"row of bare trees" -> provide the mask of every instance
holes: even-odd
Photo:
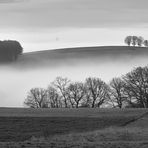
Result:
[[[132,46],[130,45],[135,46],[136,46],[136,45],[140,47],[144,45],[146,47],[148,47],[148,40],[144,40],[144,38],[140,36],[127,36],[124,41],[126,45],[127,43],[128,46]]]
[[[72,82],[67,78],[58,77],[51,83],[50,84],[47,89],[41,88],[32,88],[28,93],[28,95],[24,102],[25,105],[32,108],[70,108],[89,107],[93,108],[96,107],[100,108],[101,107],[117,107],[121,108],[126,107],[137,107],[148,108],[148,67],[138,67],[133,70],[120,78],[114,78],[109,82],[111,83],[107,84],[100,79],[98,78],[92,78],[90,77],[85,80],[85,82]]]
[[[88,107],[92,107],[92,108],[96,107],[100,107],[106,101],[108,97],[108,93],[109,89],[107,84],[100,79],[98,78],[87,78],[84,83],[80,82],[72,82],[67,78],[57,77],[48,87],[47,89],[41,88],[35,88],[31,89],[28,93],[28,95],[24,103],[26,105],[33,108],[48,108],[46,107],[55,108],[62,108],[60,107],[69,108]]]

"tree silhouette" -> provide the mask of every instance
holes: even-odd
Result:
[[[55,81],[51,83],[58,89],[58,91],[60,94],[63,100],[64,106],[66,108],[70,107],[69,106],[69,98],[68,89],[67,89],[70,82],[71,81],[67,78],[58,77],[54,80]]]
[[[23,50],[22,46],[21,45],[18,41],[8,40],[4,40],[6,41],[0,41],[0,61],[12,61],[16,60],[19,55],[22,54]]]
[[[24,102],[25,105],[30,107],[33,108],[47,108],[48,106],[47,91],[46,89],[40,88],[32,88],[28,93],[27,97]]]
[[[144,40],[143,44],[144,44],[145,47],[148,47],[148,40]]]
[[[137,38],[137,43],[139,47],[141,47],[144,41],[144,38],[140,36],[138,37]]]
[[[120,78],[113,78],[111,82],[110,83],[110,98],[112,102],[112,103],[116,103],[113,105],[116,106],[120,108],[122,108],[124,104],[124,103],[126,100],[126,96],[124,92],[125,91],[124,86],[125,85],[124,81]]]
[[[132,36],[127,36],[124,41],[128,46],[130,46],[132,42]]]
[[[135,36],[127,36],[124,41],[126,45],[127,43],[128,46],[133,45],[134,46],[138,45],[140,48],[144,43],[144,38],[140,36],[139,37]]]
[[[73,100],[72,101],[74,102],[76,108],[78,108],[80,104],[80,103],[84,97],[85,95],[85,89],[84,84],[79,82],[74,82],[76,83],[70,83],[69,88],[68,86],[68,90],[69,98]]]
[[[96,107],[100,107],[101,105],[105,103],[105,102],[108,98],[108,94],[109,96],[108,91],[109,89],[106,83],[101,80],[102,79],[96,78],[92,78],[90,77],[86,79],[85,83],[86,89],[87,94],[88,92],[89,97],[91,100],[91,106],[92,108]]]
[[[148,67],[141,68],[143,67],[139,67],[137,68],[132,71],[128,73],[123,77],[125,84],[125,89],[127,97],[128,100],[127,100],[129,104],[139,104],[139,107],[148,108]]]
[[[132,45],[135,46],[136,46],[138,38],[137,36],[132,36]]]
[[[47,91],[48,105],[48,107],[55,108],[61,108],[62,106],[61,98],[60,97],[57,91],[54,87],[50,86],[48,86]]]

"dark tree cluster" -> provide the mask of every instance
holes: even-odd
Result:
[[[22,46],[21,45],[18,41],[8,40],[4,40],[6,41],[0,41],[0,61],[12,61],[16,60],[19,55],[22,54],[23,50]]]
[[[84,83],[80,82],[72,82],[68,79],[67,78],[57,77],[48,87],[47,89],[41,88],[34,88],[29,91],[26,99],[25,100],[24,104],[32,108],[73,108],[86,107],[90,107],[95,108],[93,107],[98,107],[100,108],[108,99],[108,94],[109,88],[107,84],[100,79],[98,78],[87,78]]]
[[[148,47],[148,40],[145,40],[143,37],[139,36],[127,36],[124,41],[126,45],[127,44],[129,46],[139,46],[139,47],[143,46]]]
[[[148,69],[147,65],[146,67],[138,67],[134,69],[130,72],[120,78],[113,78],[108,85],[99,78],[94,78],[90,77],[88,78],[83,82],[72,82],[67,78],[58,77],[51,83],[50,84],[47,89],[41,88],[33,88],[29,91],[27,96],[24,102],[25,105],[32,108],[74,108],[85,107],[94,108],[99,107],[97,108],[104,107],[116,107],[121,108],[126,107],[135,108],[133,107],[140,108],[148,108]]]

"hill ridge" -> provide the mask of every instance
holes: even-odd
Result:
[[[78,51],[83,50],[87,50],[91,48],[94,49],[99,49],[110,48],[110,50],[113,48],[124,48],[125,49],[126,48],[130,50],[139,49],[145,49],[148,47],[140,47],[134,46],[136,47],[130,46],[89,46],[85,47],[73,47],[65,48],[51,49],[43,50],[35,51],[27,52],[23,53],[23,55],[37,53],[51,51],[49,52],[61,51],[65,51],[63,50],[68,51],[70,51],[75,50],[77,51],[80,50]]]

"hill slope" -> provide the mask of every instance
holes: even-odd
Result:
[[[25,53],[19,57],[19,58],[15,63],[11,64],[18,67],[24,67],[28,68],[33,66],[37,68],[37,67],[46,66],[51,66],[70,65],[68,66],[74,65],[78,65],[90,63],[102,62],[119,60],[121,61],[130,60],[135,58],[148,56],[148,48],[138,47],[117,46],[116,46],[102,46],[98,47],[90,47],[70,48],[65,49],[49,50],[39,51],[35,52]]]

